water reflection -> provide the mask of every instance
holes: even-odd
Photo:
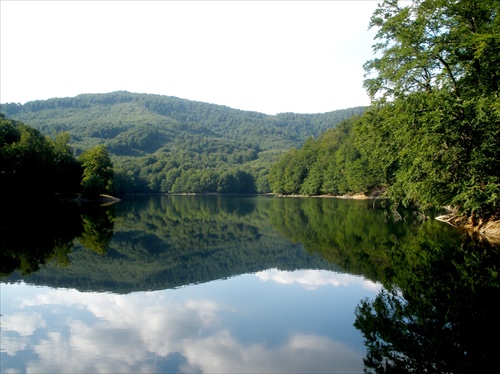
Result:
[[[92,291],[108,291],[122,293],[179,287],[188,284],[195,284],[273,268],[285,270],[308,269],[340,270],[335,263],[327,261],[320,255],[307,254],[301,244],[292,242],[278,233],[271,223],[269,216],[282,209],[282,199],[249,197],[193,196],[169,196],[165,197],[148,197],[126,200],[115,205],[113,211],[103,210],[88,225],[86,216],[80,219],[81,233],[76,237],[75,244],[66,256],[71,265],[61,269],[60,262],[51,263],[29,276],[17,272],[6,279],[12,281],[23,279],[31,283],[73,288]],[[52,231],[64,231],[64,227],[55,226]]]
[[[267,272],[173,290],[142,292],[125,295],[102,293],[87,293],[69,289],[36,289],[22,284],[3,286],[10,306],[6,308],[2,331],[2,372],[10,370],[46,372],[231,372],[361,372],[364,352],[360,336],[344,339],[353,324],[352,308],[362,295],[369,295],[355,276],[350,282],[342,275],[343,282],[324,282],[326,275],[309,273],[311,281],[303,286],[304,273],[282,272],[282,278],[298,280],[286,285],[277,282],[274,288],[260,279],[276,279],[276,270]],[[342,295],[348,288],[351,297],[346,300]],[[355,286],[341,285],[347,282]]]
[[[2,346],[1,371],[100,372],[322,372],[444,372],[485,371],[492,364],[499,347],[494,341],[500,329],[494,301],[500,296],[498,274],[500,261],[498,248],[475,242],[443,223],[407,215],[404,221],[394,221],[384,209],[373,209],[371,202],[324,199],[280,199],[260,197],[172,196],[128,199],[110,208],[50,207],[56,218],[47,219],[47,206],[32,213],[13,211],[13,220],[2,214]]]

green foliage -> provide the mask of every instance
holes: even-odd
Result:
[[[372,112],[363,116],[361,137],[375,152],[374,162],[383,170],[390,184],[389,194],[395,201],[424,207],[450,204],[460,207],[464,213],[486,216],[494,215],[498,210],[500,186],[500,117],[498,96],[500,73],[500,22],[497,18],[500,7],[498,1],[458,1],[438,0],[416,1],[406,7],[393,0],[383,2],[373,15],[371,26],[378,28],[377,37],[381,42],[374,47],[380,56],[366,63],[367,78],[365,84],[375,104]]]
[[[356,143],[354,127],[358,120],[357,116],[340,123],[337,127],[327,130],[316,139],[309,138],[301,149],[293,149],[284,154],[272,167],[269,175],[270,187],[273,192],[280,194],[293,194],[320,195],[324,194],[335,195],[357,192],[364,192],[377,185],[380,181],[369,165],[367,157],[363,157],[360,148]]]

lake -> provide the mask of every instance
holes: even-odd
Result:
[[[1,213],[1,372],[101,373],[345,373],[380,372],[486,372],[497,364],[499,323],[496,301],[500,295],[498,272],[500,268],[499,248],[469,237],[446,224],[408,211],[396,218],[381,202],[316,198],[277,198],[269,196],[155,196],[127,197],[121,202],[107,206],[64,204],[18,206]]]

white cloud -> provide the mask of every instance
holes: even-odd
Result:
[[[7,370],[3,370],[2,373],[7,374],[15,374],[22,373],[22,371],[15,369],[5,369]]]
[[[46,338],[36,343],[33,349],[38,354],[39,360],[27,362],[27,373],[89,373],[106,372],[120,373],[155,372],[151,366],[142,362],[146,352],[140,345],[133,345],[131,341],[123,340],[123,336],[118,338],[116,333],[112,336],[102,335],[110,332],[96,326],[85,326],[80,323],[70,324],[71,332],[68,337],[59,332],[50,332]],[[141,370],[136,370],[139,366]]]
[[[27,348],[27,339],[23,338],[12,337],[6,336],[2,336],[1,341],[1,348],[2,352],[6,352],[8,355],[13,356],[17,354],[17,352],[21,351]]]

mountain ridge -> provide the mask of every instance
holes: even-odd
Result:
[[[149,93],[143,92],[143,93],[124,90],[113,91],[100,93],[81,93],[74,96],[57,96],[45,99],[41,99],[29,100],[23,103],[17,102],[0,102],[0,106],[8,106],[13,105],[19,107],[21,107],[35,103],[52,102],[59,103],[57,102],[71,101],[88,97],[93,97],[100,96],[105,97],[121,95],[136,95],[160,98],[166,98],[175,100],[195,103],[228,109],[233,111],[253,113],[265,116],[278,116],[283,114],[310,115],[314,115],[323,114],[346,110],[356,108],[366,107],[364,106],[355,106],[323,112],[314,112],[302,113],[286,111],[287,112],[279,112],[275,114],[270,114],[253,110],[242,109],[231,107],[227,105],[208,102],[197,100],[189,99],[171,95]]]

